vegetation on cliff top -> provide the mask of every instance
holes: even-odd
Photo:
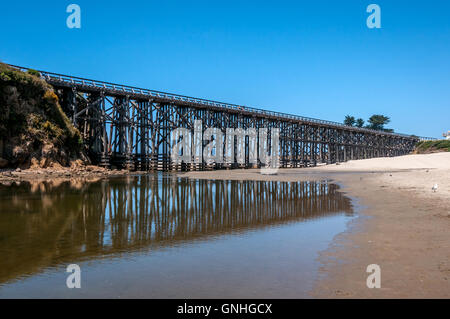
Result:
[[[436,141],[422,141],[417,144],[415,151],[416,154],[423,154],[439,152],[444,152],[449,151],[450,153],[450,140],[438,140]]]
[[[63,111],[59,103],[58,98],[52,87],[40,78],[37,71],[22,72],[0,63],[0,158],[2,158],[3,166],[24,166],[37,165],[44,167],[57,163],[64,166],[69,164],[71,159],[77,159],[82,151],[82,142],[80,133],[71,123]]]

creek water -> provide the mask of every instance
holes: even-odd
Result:
[[[338,185],[327,182],[290,182],[194,180],[161,174],[104,179],[93,182],[83,182],[76,180],[60,182],[25,182],[0,187],[0,298],[307,298],[317,276],[320,265],[317,259],[319,252],[327,249],[334,236],[346,230],[346,224],[354,215],[351,200],[340,192]],[[78,264],[81,270],[81,289],[69,289],[66,284],[68,276],[67,265]]]

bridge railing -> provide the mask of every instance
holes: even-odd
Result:
[[[435,141],[439,140],[437,138],[425,137],[419,137],[419,140],[422,141]]]
[[[324,120],[285,113],[272,111],[240,105],[221,102],[175,94],[153,90],[118,84],[65,75],[44,71],[38,71],[45,80],[54,80],[70,84],[80,85],[90,87],[108,89],[120,93],[128,93],[145,95],[151,97],[156,97],[168,99],[175,101],[180,101],[216,107],[236,111],[244,111],[256,114],[287,119],[316,124],[322,124],[349,129],[350,127],[346,125],[342,123],[332,121]],[[412,135],[379,131],[366,128],[351,127],[352,129],[357,131],[394,136],[410,138],[415,138],[433,140],[433,138],[419,137]],[[12,65],[8,65],[22,71],[26,71],[30,69],[28,68]]]

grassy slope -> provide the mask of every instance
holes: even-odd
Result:
[[[450,151],[450,140],[439,140],[437,141],[423,141],[418,143],[415,150],[415,153],[420,154],[424,154],[438,152],[443,152]]]

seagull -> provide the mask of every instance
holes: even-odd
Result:
[[[432,191],[435,192],[436,192],[438,188],[438,184],[436,184],[432,187]]]

